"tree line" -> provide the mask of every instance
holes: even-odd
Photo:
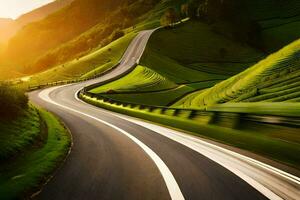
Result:
[[[248,11],[247,1],[243,0],[188,0],[178,7],[171,7],[166,10],[164,14],[161,18],[161,26],[173,26],[176,22],[180,21],[185,18],[189,18],[192,20],[198,20],[213,26],[215,32],[217,32],[232,38],[233,39],[238,40],[244,43],[248,43],[259,48],[260,48],[260,39],[261,27],[255,20],[251,19],[251,14],[249,10]],[[217,25],[224,24],[221,26]]]

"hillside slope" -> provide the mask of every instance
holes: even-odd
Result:
[[[210,24],[213,30],[228,37],[254,46],[262,50],[267,53],[275,52],[284,46],[292,42],[300,37],[300,1],[296,0],[225,0],[205,0],[207,1],[192,0],[193,3],[189,5],[194,12],[188,11],[188,15],[194,18],[203,19],[209,24]]]
[[[13,20],[8,18],[0,18],[0,30],[1,30],[11,23],[13,22]],[[0,41],[1,43],[1,39],[0,37]]]
[[[126,86],[131,88],[130,92],[120,90],[118,86],[118,81],[96,89],[93,92],[116,100],[135,103],[168,106],[173,105],[187,107],[197,107],[216,103],[225,102],[225,100],[206,102],[200,98],[205,96],[213,85],[229,78],[245,70],[254,65],[265,57],[268,53],[277,50],[295,39],[300,37],[299,23],[298,19],[300,11],[300,5],[298,1],[290,0],[284,3],[280,1],[274,3],[268,0],[256,1],[243,1],[244,11],[236,10],[234,16],[238,15],[242,18],[249,18],[250,22],[255,24],[260,27],[259,34],[259,40],[261,45],[255,45],[234,37],[236,30],[245,31],[241,26],[231,27],[238,22],[232,19],[227,21],[223,19],[194,18],[187,22],[171,27],[167,27],[156,32],[150,39],[140,63],[144,68],[153,70],[166,80],[172,82],[178,86],[167,89],[160,86],[156,80],[152,80],[152,84],[158,87],[152,87],[151,92],[144,88],[140,88],[137,80],[127,81],[128,77],[136,73],[136,71],[119,81],[126,82]],[[270,90],[272,91],[261,91],[267,93],[279,91]],[[115,93],[108,93],[111,89]],[[243,34],[250,34],[247,31]],[[224,88],[219,90],[223,92]],[[241,94],[236,93],[238,97]],[[214,95],[215,91],[210,94]]]
[[[210,106],[216,104],[231,102],[300,102],[300,40],[297,40],[279,51],[271,55],[250,68],[241,73],[226,80],[207,90],[194,93],[187,96],[175,104],[174,106],[190,107],[195,107]]]
[[[100,22],[104,23],[115,24],[123,23],[125,19],[124,14],[117,17],[112,16],[115,11],[126,7],[130,4],[137,2],[144,3],[136,0],[133,1],[129,0],[121,0],[117,2],[112,0],[108,1],[100,0],[75,0],[71,5],[57,12],[38,22],[30,24],[17,33],[10,41],[7,48],[6,55],[7,59],[14,62],[16,64],[20,64],[25,65],[47,52],[49,50],[57,47],[62,44],[71,40]],[[119,19],[122,15],[123,18]]]
[[[157,5],[154,0],[145,2],[141,1],[134,2],[127,7],[128,10],[138,16],[141,15],[140,17],[134,19],[132,23],[135,24],[135,28],[131,27],[121,30],[126,35],[116,40],[110,36],[113,36],[107,29],[111,31],[110,27],[115,25],[103,25],[100,23],[68,42],[61,45],[38,58],[33,64],[28,67],[29,70],[34,71],[44,70],[42,73],[38,73],[31,77],[31,84],[39,84],[61,80],[65,80],[90,77],[102,72],[112,67],[118,62],[128,45],[128,44],[139,31],[147,29],[152,29],[158,27],[160,23],[160,18],[167,8],[171,6],[179,6],[186,0],[168,0],[164,1],[158,1]],[[119,22],[123,23],[125,19],[121,19],[118,10],[115,15],[119,15]],[[114,40],[114,41],[106,45],[106,43],[111,41]],[[118,32],[119,29],[113,32]],[[107,38],[105,34],[109,35]]]
[[[212,32],[208,24],[200,22],[194,21],[190,21],[179,25],[174,29],[166,28],[159,30],[153,34],[149,41],[141,61],[141,65],[128,75],[119,80],[91,91],[117,100],[143,104],[158,105],[169,105],[186,94],[193,92],[197,90],[211,87],[217,83],[233,75],[242,71],[262,58],[264,54],[251,47],[229,39],[221,35]],[[143,75],[138,71],[142,66],[145,71],[152,71],[153,77],[160,77],[158,81],[156,78],[146,79],[147,87],[139,84],[145,81],[140,80]],[[131,90],[120,89],[120,83],[122,83]],[[222,53],[224,48],[227,54],[220,58],[220,49]],[[108,93],[111,89],[115,92],[112,94]],[[210,48],[212,43],[215,44],[214,48]]]
[[[0,42],[5,43],[18,31],[23,27],[28,24],[33,22],[38,21],[66,6],[70,4],[73,0],[57,0],[53,2],[41,7],[34,10],[21,16],[17,19],[16,20],[8,19],[7,18],[6,23],[2,23],[0,18]]]

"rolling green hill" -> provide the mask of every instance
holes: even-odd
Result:
[[[156,4],[156,0],[147,1],[127,0],[110,1],[96,0],[75,0],[70,6],[66,7],[42,20],[28,25],[21,30],[9,41],[4,57],[8,67],[26,74],[33,74],[50,68],[87,54],[96,48],[103,47],[119,37],[121,30],[134,24],[137,17],[144,14]]]
[[[137,69],[122,79],[94,90],[93,93],[101,93],[105,96],[118,100],[142,104],[159,105],[170,105],[183,96],[189,93],[202,89],[208,88],[223,80],[237,73],[242,71],[263,57],[262,53],[249,46],[238,43],[218,34],[213,33],[208,25],[204,23],[195,21],[190,21],[180,25],[173,29],[164,28],[154,33],[150,39],[143,56],[141,60],[141,65],[160,75],[163,79],[173,83],[174,87],[165,88],[158,84],[152,83],[151,91],[145,88],[139,86],[141,76],[136,76]],[[116,88],[121,82],[127,87],[131,88],[130,92],[121,91]],[[103,94],[108,90],[116,90],[114,94]],[[225,48],[225,55],[220,58],[220,53]],[[216,44],[214,48],[210,48],[211,43]],[[135,76],[139,78],[132,79]],[[165,40],[166,36],[169,40]],[[204,41],[202,38],[206,38]]]
[[[62,80],[69,80],[81,78],[85,78],[90,77],[103,72],[109,69],[119,62],[122,56],[132,39],[136,36],[137,32],[132,32],[102,48],[97,49],[91,53],[87,55],[77,59],[72,60],[68,62],[49,69],[43,72],[37,74],[31,77],[30,82],[31,85],[35,85]]]
[[[297,40],[279,51],[271,55],[250,68],[239,74],[228,79],[205,91],[200,91],[187,96],[175,104],[174,106],[192,107],[211,106],[211,105],[229,102],[300,102],[300,40]]]
[[[148,12],[144,13],[141,17],[136,19],[137,23],[134,29],[130,27],[122,30],[126,35],[105,46],[107,43],[101,44],[103,38],[100,33],[102,27],[101,23],[93,27],[69,42],[63,44],[57,48],[49,51],[44,55],[38,58],[33,65],[29,65],[27,68],[32,71],[38,70],[44,70],[43,72],[35,74],[31,79],[30,84],[34,85],[57,81],[89,77],[102,72],[112,67],[118,62],[129,43],[138,32],[142,30],[155,28],[159,26],[160,17],[169,6],[180,6],[184,0],[166,0],[158,3],[153,9]],[[39,66],[48,57],[50,58],[52,64],[49,65],[45,63]],[[150,5],[146,4],[143,8],[149,10]],[[140,8],[138,3],[132,5],[138,7],[134,9]],[[92,42],[87,43],[85,42],[93,38]],[[94,48],[90,48],[88,44],[91,44]],[[55,67],[50,66],[55,64]],[[110,42],[110,35],[108,38]],[[89,50],[85,51],[87,47]],[[8,72],[3,74],[9,74]],[[80,48],[82,45],[83,49]]]
[[[96,89],[92,92],[117,100],[143,104],[160,105],[172,105],[184,107],[200,107],[217,103],[223,103],[230,100],[225,99],[232,97],[231,93],[223,99],[213,99],[206,102],[206,98],[215,98],[217,95],[215,90],[209,88],[215,84],[224,80],[228,81],[233,76],[246,70],[264,58],[270,52],[276,51],[292,41],[300,37],[299,22],[300,5],[298,1],[291,0],[286,2],[280,1],[275,2],[270,0],[254,1],[247,0],[240,3],[234,4],[238,1],[232,1],[232,7],[237,8],[242,5],[241,10],[230,10],[236,12],[225,17],[224,13],[231,9],[228,4],[220,2],[219,8],[215,9],[211,8],[212,1],[208,1],[207,5],[209,10],[204,17],[194,18],[187,22],[177,25],[173,28],[169,27],[159,30],[151,37],[141,60],[141,65],[150,69],[157,73],[161,76],[177,85],[176,88],[165,89],[157,85],[156,90],[148,91],[138,87],[137,81],[126,81],[130,77],[134,76],[134,72],[126,76],[121,82],[132,89],[129,94],[121,90],[116,90],[114,94],[106,94],[105,91],[110,90],[115,90],[115,82]],[[297,77],[297,73],[292,76],[285,77],[288,82],[279,79],[277,84],[261,86],[260,92],[256,95],[250,96],[254,91],[247,91],[241,97],[242,92],[234,91],[239,98],[249,97],[244,101],[258,101],[262,100],[275,101],[280,101],[284,99],[292,101],[297,101],[297,88],[300,85],[289,79]],[[240,17],[247,23],[253,24],[258,27],[259,40],[260,45],[245,41],[240,38],[242,34],[235,34],[237,30],[241,32],[247,30],[242,26],[237,26],[240,21],[232,19],[232,17]],[[265,73],[263,80],[261,74],[256,79],[265,81],[271,78]],[[279,70],[283,70],[285,74],[290,73],[284,64]],[[247,76],[247,82],[255,80]],[[219,89],[224,93],[224,87]],[[218,88],[219,84],[212,88]],[[231,85],[227,87],[231,90]],[[288,60],[291,58],[283,58]]]
[[[167,79],[159,74],[148,68],[140,66],[137,66],[134,71],[127,76],[124,77],[118,80],[111,83],[106,84],[105,86],[92,90],[92,92],[96,93],[123,92],[128,92],[126,93],[143,91],[147,92],[156,91],[157,89],[162,90],[164,90],[176,87],[177,85]]]

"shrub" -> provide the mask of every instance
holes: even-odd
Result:
[[[162,17],[160,21],[161,25],[164,26],[172,25],[178,21],[178,17],[179,18],[177,13],[175,9],[173,8],[168,8]]]
[[[6,84],[0,84],[0,119],[10,119],[15,118],[22,113],[23,110],[27,108],[28,104],[28,98],[26,94],[21,90],[13,87]]]
[[[113,32],[112,37],[112,41],[114,41],[124,36],[125,35],[124,31],[120,30],[117,30]]]

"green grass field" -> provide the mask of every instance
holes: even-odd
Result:
[[[177,85],[159,74],[148,68],[140,66],[137,66],[134,70],[133,72],[122,78],[98,88],[92,90],[91,92],[96,93],[105,93],[109,91],[113,91],[118,93],[129,92],[137,92],[141,91],[144,92],[153,91],[164,90],[173,88],[177,87]]]
[[[141,64],[156,71],[164,76],[177,83],[183,83],[207,80],[225,79],[242,71],[264,57],[264,54],[246,45],[240,44],[212,31],[210,26],[201,22],[189,21],[179,25],[173,29],[163,29],[156,32],[150,39],[145,52],[141,60]],[[163,38],[169,38],[166,40]]]
[[[148,68],[139,65],[130,73],[122,78],[91,90],[92,93],[99,94],[103,96],[111,98],[116,100],[140,104],[155,105],[166,106],[172,104],[172,102],[188,93],[190,93],[196,90],[208,88],[220,81],[216,80],[204,80],[199,82],[187,84],[177,84],[171,81],[152,70]]]
[[[188,106],[197,107],[208,106],[221,103],[232,102],[282,102],[286,101],[293,102],[298,102],[300,95],[299,79],[300,73],[300,40],[298,40],[279,51],[271,55],[257,64],[241,73],[220,83],[213,87],[203,92],[196,92],[198,93],[188,95],[174,105],[184,107]]]
[[[262,115],[275,115],[280,116],[299,117],[300,115],[300,103],[290,102],[273,102],[275,103],[263,102],[247,103],[241,102],[243,103],[230,103],[214,105],[207,107],[206,110],[211,111],[227,112],[236,113],[246,113]]]
[[[5,122],[0,122],[1,133],[0,144],[1,148],[0,179],[0,193],[1,199],[21,199],[34,192],[45,182],[47,178],[56,168],[65,157],[70,147],[70,137],[68,132],[55,116],[43,110],[38,110],[32,107],[20,118],[11,123]]]
[[[183,84],[176,87],[176,88],[158,91],[146,92],[136,92],[124,93],[106,94],[102,94],[102,96],[110,98],[115,100],[120,101],[139,104],[152,105],[167,106],[172,105],[174,101],[181,98],[185,95],[200,89],[203,89],[211,87],[217,83],[219,81],[203,81],[203,82],[188,84]]]

